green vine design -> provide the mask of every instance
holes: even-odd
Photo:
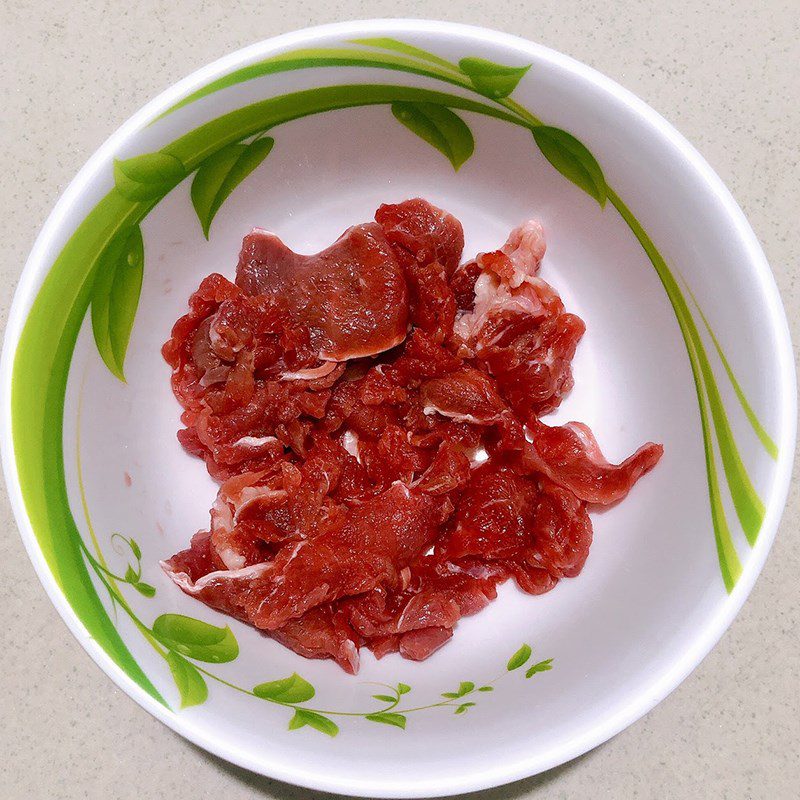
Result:
[[[736,514],[749,544],[754,545],[766,511],[743,464],[698,326],[675,277],[639,221],[607,181],[601,166],[589,150],[569,132],[546,124],[510,97],[531,65],[508,66],[469,56],[455,63],[393,38],[358,39],[343,47],[304,49],[278,55],[235,71],[194,92],[161,115],[159,119],[220,90],[257,77],[286,71],[338,66],[392,70],[423,76],[458,89],[461,94],[395,85],[365,84],[325,86],[266,99],[230,112],[191,131],[156,152],[114,162],[114,186],[72,234],[47,275],[26,320],[14,360],[11,403],[14,446],[21,489],[42,553],[64,594],[94,640],[153,698],[167,704],[130,654],[98,596],[87,569],[89,564],[110,595],[168,662],[187,705],[207,691],[203,676],[221,680],[190,662],[177,646],[169,646],[133,615],[116,584],[127,584],[146,596],[152,588],[141,581],[141,555],[135,540],[119,538],[135,559],[121,577],[107,568],[90,525],[97,556],[89,554],[71,513],[67,495],[62,441],[65,393],[72,355],[83,319],[89,309],[97,350],[111,373],[124,382],[124,361],[139,301],[146,252],[140,225],[152,210],[177,185],[192,174],[191,199],[206,238],[224,201],[280,144],[269,134],[285,122],[337,109],[386,105],[400,124],[442,153],[456,170],[472,156],[475,141],[463,114],[479,114],[528,130],[535,146],[557,171],[604,207],[613,206],[641,245],[665,289],[683,337],[694,378],[702,427],[712,522],[724,586],[731,592],[742,570],[726,519],[714,449],[716,444]],[[703,312],[692,299],[748,421],[770,458],[777,459],[777,447],[755,414]],[[293,727],[312,726],[315,710],[298,708]],[[398,702],[373,714],[402,714]],[[471,700],[458,705],[465,714]]]
[[[406,729],[408,715],[433,709],[450,709],[456,715],[462,715],[477,705],[478,694],[494,691],[494,684],[506,674],[525,666],[531,656],[532,648],[525,643],[509,661],[504,672],[488,683],[477,686],[473,681],[462,681],[454,691],[441,692],[439,700],[421,705],[407,703],[413,687],[401,682],[394,685],[379,683],[369,684],[382,690],[370,697],[381,705],[366,711],[343,711],[332,709],[311,707],[306,704],[316,696],[316,691],[312,684],[296,673],[284,678],[259,684],[249,690],[222,679],[208,670],[191,664],[183,658],[184,665],[197,673],[187,682],[188,692],[179,683],[183,707],[206,700],[207,692],[203,675],[241,693],[285,707],[293,712],[288,724],[288,730],[295,730],[306,726],[330,736],[335,736],[339,731],[339,725],[330,717],[359,718],[369,722]],[[525,679],[530,679],[535,675],[552,669],[553,659],[546,659],[529,666],[524,672]],[[184,647],[186,654],[198,660],[190,644]],[[224,630],[208,626],[216,632]],[[157,624],[165,617],[158,617]],[[190,620],[196,625],[198,620]]]
[[[135,559],[135,566],[129,564],[123,576],[114,574],[103,564],[87,553],[87,557],[95,569],[103,572],[107,578],[130,586],[146,597],[151,598],[155,596],[156,592],[155,587],[142,581],[142,567],[141,563],[142,555],[139,545],[133,538],[127,538],[118,533],[114,533],[111,537],[112,543],[116,541],[124,542]]]

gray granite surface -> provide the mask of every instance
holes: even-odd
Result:
[[[614,78],[656,108],[697,146],[733,191],[764,246],[786,305],[795,342],[800,342],[800,173],[797,136],[800,129],[800,10],[797,0],[603,0],[452,0],[448,2],[404,0],[300,0],[296,2],[120,0],[3,0],[0,4],[0,143],[0,218],[4,222],[0,258],[0,323],[5,321],[13,290],[31,245],[56,198],[90,154],[124,120],[153,95],[201,65],[257,39],[318,23],[365,17],[431,17],[480,24],[515,33],[570,54]],[[800,788],[800,497],[795,479],[779,535],[763,573],[739,617],[714,651],[676,692],[643,719],[595,751],[544,775],[471,797],[477,800],[536,798],[798,798]],[[249,774],[191,746],[128,699],[88,658],[60,620],[34,575],[17,534],[5,493],[0,492],[0,606],[3,610],[0,655],[0,798],[105,798],[123,800],[170,797],[320,799],[324,796]]]

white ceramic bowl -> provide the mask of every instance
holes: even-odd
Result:
[[[610,80],[569,58],[517,38],[477,28],[421,21],[350,22],[281,36],[234,53],[176,84],[122,126],[82,169],[50,216],[27,263],[11,310],[2,361],[3,461],[18,524],[39,578],[71,630],[102,669],[143,707],[187,738],[232,762],[285,781],[329,791],[387,797],[453,794],[519,779],[571,759],[620,731],[671,691],[713,646],[741,606],[766,558],[785,501],[795,440],[795,379],[787,326],[772,276],[750,227],[720,180],[685,140],[650,108]],[[610,457],[620,459],[648,438],[665,444],[665,457],[621,505],[594,516],[595,542],[583,573],[542,597],[527,597],[508,584],[487,610],[460,623],[454,640],[424,664],[365,655],[360,675],[349,677],[331,662],[308,661],[179,593],[157,567],[205,524],[215,488],[200,462],[184,454],[175,438],[179,412],[159,349],[201,277],[216,269],[232,275],[241,238],[254,224],[269,227],[300,251],[320,249],[351,224],[368,220],[379,203],[418,195],[446,208],[465,222],[468,254],[497,246],[513,225],[533,215],[543,220],[549,245],[542,273],[588,325],[574,365],[576,387],[555,418],[587,421]],[[270,127],[273,150],[221,205],[206,242],[190,199],[191,172],[218,148]],[[397,100],[453,108],[474,136],[474,153],[456,172],[444,154],[397,122],[388,105]],[[301,711],[302,729],[287,729],[296,709],[252,695],[251,688],[298,672],[316,689],[312,700],[305,683],[273,685],[266,694],[325,712],[322,719]],[[387,704],[372,695],[395,693],[400,683],[412,688],[400,698],[406,729],[366,717]],[[429,135],[457,162],[469,152],[469,137],[451,127]],[[523,666],[509,671],[507,661],[525,642],[534,651]],[[167,614],[184,614],[202,622],[169,627]],[[548,658],[554,668],[525,677],[532,665]],[[136,305],[142,262],[136,231],[141,221],[144,282]],[[115,180],[113,160],[162,153],[122,165]]]

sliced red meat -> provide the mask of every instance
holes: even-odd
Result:
[[[474,260],[480,271],[474,279],[473,309],[458,319],[457,331],[466,342],[477,340],[484,327],[494,319],[506,315],[520,313],[537,317],[543,316],[549,311],[557,311],[560,302],[555,291],[537,277],[545,250],[544,237],[541,225],[533,220],[514,229],[500,250],[481,254]],[[463,267],[465,283],[470,283],[477,270],[469,264]],[[490,343],[489,333],[482,333],[482,344]]]
[[[391,653],[398,653],[406,659],[418,661],[425,660],[450,640],[453,635],[453,628],[434,627],[410,631],[406,633],[380,637],[376,637],[365,642],[366,646],[371,650],[376,658],[380,659]]]
[[[499,569],[503,570],[508,576],[513,578],[519,588],[527,594],[536,595],[543,594],[551,590],[559,580],[547,570],[532,564],[513,560],[496,562]]]
[[[449,277],[456,269],[460,261],[464,244],[463,228],[458,220],[447,212],[434,206],[422,198],[415,198],[396,204],[383,204],[376,212],[375,217],[404,266],[415,264],[425,266],[434,262],[440,263]]]
[[[196,539],[198,549],[203,546],[205,537],[195,535],[190,552],[182,551],[171,559],[161,563],[162,569],[183,592],[197,598],[210,607],[246,622],[252,622],[249,606],[257,601],[270,574],[274,569],[271,562],[263,562],[235,570],[226,569],[222,566],[202,575],[194,575],[186,569],[200,562],[200,554],[194,554]]]
[[[265,630],[275,630],[314,607],[346,596],[363,593],[381,585],[399,585],[401,570],[432,544],[441,518],[441,505],[423,494],[415,492],[398,483],[376,497],[354,506],[337,520],[331,520],[328,528],[310,539],[284,547],[273,561],[241,569],[213,572],[193,582],[189,576],[177,574],[173,564],[167,562],[165,569],[182,590],[221,610],[238,609],[236,615]]]
[[[369,479],[374,486],[384,488],[399,480],[409,485],[414,478],[415,474],[424,470],[428,467],[433,456],[431,452],[417,448],[409,442],[406,431],[395,425],[387,425],[376,442],[363,440],[359,442],[359,455]]]
[[[204,576],[216,570],[224,568],[211,546],[211,531],[199,531],[191,539],[189,548],[178,552],[160,566],[166,571],[176,574],[185,575],[188,581],[195,582]]]
[[[450,285],[452,289],[458,310],[463,311],[472,311],[475,303],[475,287],[478,279],[482,273],[482,269],[475,259],[460,265],[450,278]]]
[[[266,544],[277,544],[309,536],[309,531],[300,527],[294,514],[293,504],[303,481],[303,473],[293,464],[285,460],[272,465],[269,469],[236,475],[223,482],[211,511],[211,544],[219,559],[233,570],[269,559],[275,552],[274,548],[261,558],[248,558],[245,553],[239,553],[231,542],[242,541],[241,537],[248,536]],[[231,539],[232,534],[239,538]]]
[[[541,415],[554,410],[573,387],[571,362],[578,344],[585,330],[583,322],[575,315],[564,313],[539,320],[521,315],[515,320],[509,320],[502,333],[492,345],[479,350],[478,358],[496,380],[498,390],[519,417],[525,419],[532,414]]]
[[[359,650],[360,639],[347,622],[345,614],[331,605],[315,607],[302,616],[288,621],[280,628],[270,632],[270,636],[283,645],[306,658],[321,659],[331,658],[349,674],[357,673],[359,665]]]
[[[330,247],[314,255],[303,255],[292,252],[276,235],[257,228],[244,238],[235,282],[247,295],[268,295],[278,297],[286,304],[292,317],[309,327],[312,343],[322,359],[338,361],[380,353],[393,347],[405,338],[408,313],[407,287],[401,268],[379,225],[372,223],[350,228]]]
[[[385,373],[398,385],[413,388],[417,388],[424,379],[439,377],[455,371],[461,366],[461,360],[455,356],[419,329],[414,329],[404,343],[399,356],[389,365],[384,368]]]
[[[533,480],[520,475],[510,466],[490,461],[475,470],[459,502],[455,527],[440,547],[442,557],[456,561],[467,558],[501,562],[507,567],[514,565],[513,576],[533,570],[545,570],[552,578],[573,577],[579,573],[587,557],[592,538],[592,529],[585,505],[572,494],[547,480]]]
[[[479,255],[473,265],[467,265],[454,276],[461,293],[458,303],[460,308],[469,309],[459,316],[453,329],[467,354],[474,354],[482,366],[496,379],[498,390],[519,417],[524,419],[531,414],[541,415],[555,409],[573,386],[570,364],[585,327],[580,319],[565,312],[558,293],[537,275],[545,249],[541,225],[532,221],[515,228],[501,250]],[[474,287],[472,301],[468,304],[463,294],[471,282]],[[476,267],[480,273],[474,278]]]
[[[540,490],[535,482],[519,475],[510,467],[496,464],[491,460],[472,471],[469,483],[460,500],[456,514],[456,524],[454,530],[440,544],[442,557],[454,560],[475,556],[496,560],[513,557],[531,543],[531,534]]]
[[[439,378],[433,378],[424,382],[420,388],[420,395],[424,403],[423,412],[427,414],[438,414],[458,422],[474,426],[495,426],[495,431],[484,437],[484,444],[496,451],[520,449],[524,441],[523,427],[509,409],[497,390],[495,380],[483,372],[470,366],[464,366],[454,372]]]
[[[391,636],[376,637],[365,641],[365,646],[372,652],[376,659],[381,659],[385,656],[399,651],[399,645],[400,635],[389,635]]]
[[[436,413],[459,422],[463,422],[475,425],[488,425],[496,423],[507,411],[507,406],[496,390],[494,382],[484,373],[472,367],[462,366],[457,370],[442,377],[434,377],[423,382],[420,388],[421,396],[425,405],[424,412],[428,414]]]
[[[456,445],[470,457],[484,444],[485,428],[441,418],[438,414],[425,414],[423,402],[419,398],[416,403],[410,408],[405,419],[405,425],[409,433],[409,441],[416,446],[426,448],[436,448],[445,443],[450,443]]]
[[[371,370],[361,377],[352,380],[340,382],[334,389],[327,412],[319,427],[330,432],[346,429],[352,432],[356,437],[378,438],[389,425],[399,425],[404,413],[404,404],[407,398],[406,391],[380,373],[384,368],[380,366]]]
[[[663,448],[660,444],[646,443],[619,465],[610,464],[602,454],[596,440],[588,427],[581,423],[571,422],[563,426],[551,427],[534,419],[528,423],[533,437],[520,460],[520,465],[524,470],[545,475],[555,483],[568,489],[579,498],[588,502],[606,505],[617,502],[625,497],[638,479],[649,471],[657,464],[663,453]]]
[[[294,537],[295,531],[287,506],[287,492],[283,489],[259,483],[264,473],[256,472],[230,478],[223,485],[211,510],[211,528],[210,545],[216,557],[227,569],[236,570],[268,560],[275,553],[270,544]],[[251,523],[243,526],[239,524],[241,516],[249,511],[251,517],[253,505],[258,506],[261,523],[259,528]],[[272,522],[268,528],[266,520]]]
[[[307,436],[313,423],[324,416],[331,397],[330,386],[342,375],[343,365],[337,365],[333,371],[324,376],[313,379],[281,380],[255,379],[251,395],[237,404],[219,404],[207,394],[201,398],[199,411],[186,411],[182,419],[188,427],[188,431],[179,433],[179,438],[189,452],[204,457],[212,475],[221,480],[243,471],[252,471],[265,468],[283,456],[285,447],[300,453],[305,453]]]
[[[398,643],[398,650],[402,656],[410,660],[421,661],[426,659],[443,646],[453,635],[453,628],[439,627],[434,627],[407,632],[399,636]]]
[[[530,220],[513,229],[500,251],[510,263],[510,270],[501,274],[502,280],[513,287],[519,286],[526,280],[533,277],[538,273],[546,249],[543,228],[537,220]]]
[[[452,636],[452,631],[461,617],[477,613],[497,597],[496,584],[505,578],[505,574],[498,571],[482,576],[476,577],[451,564],[426,556],[408,568],[402,591],[394,592],[381,588],[356,598],[342,602],[340,606],[348,616],[351,626],[378,657],[399,650],[405,657],[421,660],[436,650]]]
[[[178,319],[173,327],[170,338],[162,348],[162,356],[173,369],[178,369],[192,358],[193,335],[201,323],[225,301],[239,296],[241,292],[236,286],[221,275],[214,273],[203,279],[197,291],[193,293],[189,300],[190,312]]]
[[[178,438],[188,453],[204,459],[210,474],[222,482],[211,516],[210,530],[196,533],[189,547],[161,565],[183,592],[254,626],[303,657],[333,660],[348,673],[356,673],[362,645],[379,658],[391,653],[422,661],[448,641],[461,617],[477,613],[496,597],[498,585],[512,578],[526,594],[540,594],[582,570],[593,538],[588,504],[617,502],[660,459],[662,447],[648,443],[618,466],[607,463],[588,428],[577,423],[551,428],[538,420],[572,389],[571,361],[585,328],[538,273],[545,250],[541,225],[531,221],[513,230],[504,246],[459,266],[464,236],[459,221],[421,199],[380,207],[376,223],[349,229],[334,245],[313,257],[294,254],[273,235],[257,229],[245,239],[235,285],[218,274],[207,277],[191,298],[189,312],[176,323],[163,352],[172,369],[172,387],[183,408]]]
[[[452,440],[445,440],[440,445],[431,463],[413,486],[418,490],[433,495],[447,494],[462,488],[467,484],[470,476],[470,461],[464,450],[463,445]]]
[[[523,563],[528,567],[543,568],[553,577],[576,577],[580,572],[588,556],[593,536],[593,529],[585,504],[569,491],[546,480],[539,480],[541,491],[535,514],[533,534],[533,549],[529,551]]]
[[[274,366],[277,371],[282,364],[281,356],[286,356],[279,344],[283,332],[300,335],[292,330],[280,301],[274,298],[246,298],[236,286],[220,275],[213,274],[205,278],[190,300],[190,312],[176,321],[171,337],[161,350],[173,370],[172,385],[176,396],[185,408],[200,411],[210,392],[223,402],[230,397],[236,405],[246,401],[252,392],[252,373],[257,353],[264,366]],[[298,354],[302,358],[313,360],[312,352]]]
[[[445,268],[436,261],[426,265],[412,264],[405,270],[410,292],[410,315],[412,325],[429,335],[436,344],[451,340],[457,310],[454,292],[447,280]]]

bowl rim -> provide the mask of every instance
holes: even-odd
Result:
[[[257,773],[309,789],[362,796],[401,797],[445,796],[497,786],[537,774],[573,759],[598,746],[640,718],[675,689],[714,647],[740,610],[764,564],[776,534],[787,498],[796,447],[797,399],[795,364],[787,320],[772,272],[752,228],[726,186],[700,154],[672,125],[643,101],[611,79],[579,61],[544,46],[513,35],[477,26],[422,19],[363,19],[310,27],[262,40],[217,59],[170,86],[136,112],[97,149],[66,188],[43,225],[23,269],[8,316],[0,364],[0,444],[4,474],[14,516],[29,557],[48,596],[73,635],[101,669],[134,701],[186,739],[219,757]],[[26,512],[17,473],[11,429],[11,380],[14,355],[30,305],[50,264],[47,257],[54,245],[55,236],[70,211],[112,155],[144,125],[186,95],[218,76],[254,59],[325,36],[351,36],[373,33],[426,33],[482,40],[500,47],[524,51],[584,79],[622,102],[639,118],[672,144],[687,168],[696,172],[713,194],[716,201],[735,226],[744,246],[743,258],[754,273],[769,314],[768,323],[778,344],[775,356],[783,389],[779,400],[782,435],[771,500],[758,539],[744,565],[743,572],[731,594],[726,594],[681,654],[652,678],[648,687],[607,717],[595,721],[571,741],[510,763],[501,763],[458,777],[430,779],[409,784],[402,779],[370,780],[312,772],[302,766],[250,758],[229,742],[162,706],[130,679],[90,637],[59,589],[42,555]]]

